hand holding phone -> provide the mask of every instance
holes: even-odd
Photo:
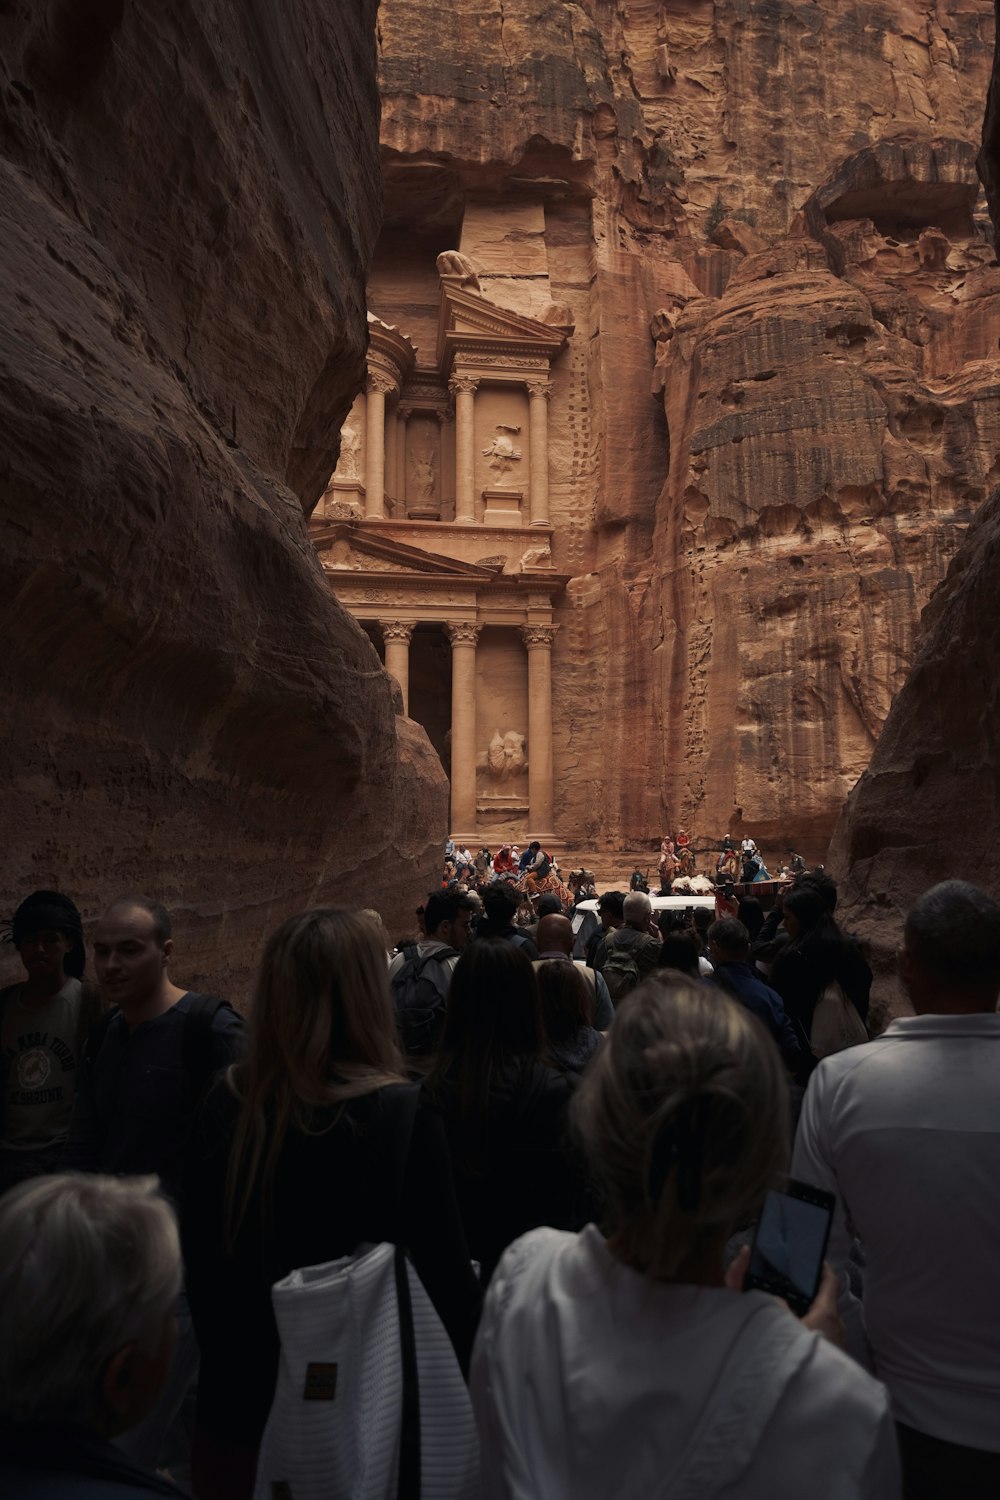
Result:
[[[753,1241],[744,1289],[761,1289],[783,1298],[798,1316],[805,1316],[819,1292],[835,1200],[834,1194],[790,1179],[782,1191],[772,1189],[767,1192]]]

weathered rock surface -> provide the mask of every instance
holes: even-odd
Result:
[[[678,821],[704,840],[741,826],[776,854],[792,842],[821,858],[842,801],[869,759],[913,656],[917,619],[977,507],[1000,475],[1000,370],[995,334],[999,281],[987,243],[974,162],[994,36],[989,0],[837,5],[720,0],[553,3],[549,0],[382,0],[379,43],[388,228],[372,283],[372,307],[423,341],[433,338],[431,279],[419,268],[442,248],[459,248],[477,264],[484,296],[534,315],[549,300],[569,305],[576,329],[551,398],[553,567],[571,576],[554,649],[559,829],[599,843],[634,845]]]
[[[913,667],[892,706],[871,763],[851,795],[832,840],[831,861],[842,881],[846,918],[868,937],[877,956],[886,964],[900,933],[903,916],[915,897],[938,880],[955,876],[972,880],[1000,900],[1000,878],[995,849],[1000,807],[1000,696],[997,667],[1000,656],[1000,622],[995,601],[1000,569],[1000,490],[995,489],[975,517],[942,582],[922,615],[919,643]],[[1000,224],[1000,58],[997,54],[989,96],[980,162],[994,224]],[[977,321],[984,341],[995,346],[999,323],[996,305],[981,304]],[[982,275],[1000,276],[1000,268]]]
[[[263,0],[170,5],[15,1],[0,8],[0,335],[2,702],[8,733],[0,776],[4,836],[0,910],[34,887],[59,884],[90,917],[115,893],[144,887],[178,913],[177,974],[242,997],[242,986],[266,933],[286,913],[312,901],[380,896],[390,918],[399,921],[432,869],[446,818],[446,786],[423,732],[394,716],[391,686],[366,638],[329,595],[303,523],[333,467],[338,430],[365,369],[365,273],[380,221],[373,0],[342,7]]]

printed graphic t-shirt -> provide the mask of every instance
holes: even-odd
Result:
[[[82,995],[80,980],[71,977],[54,997],[43,1007],[30,1007],[23,1004],[24,985],[13,986],[1,995],[2,1021],[0,1028],[0,1064],[3,1081],[3,1117],[0,1126],[0,1145],[11,1150],[40,1150],[60,1143],[67,1135],[74,1098],[79,1059],[78,1052]]]

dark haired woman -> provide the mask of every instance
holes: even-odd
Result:
[[[566,1111],[576,1078],[545,1066],[545,1042],[537,981],[531,962],[520,949],[504,939],[484,939],[467,946],[454,970],[445,1025],[436,1061],[423,1087],[443,1116],[451,1151],[460,1210],[471,1255],[480,1263],[484,1283],[507,1245],[527,1229],[543,1224],[577,1228],[586,1218],[587,1206],[564,1146]]]
[[[872,973],[856,944],[842,933],[833,916],[826,893],[823,889],[803,881],[785,894],[783,906],[783,923],[790,939],[776,954],[769,982],[782,998],[788,1016],[810,1039],[816,1003],[830,984],[837,982],[864,1022],[868,1013]]]
[[[555,1068],[575,1074],[581,1073],[601,1043],[603,1035],[593,1026],[595,993],[575,963],[549,959],[535,963],[545,1038],[545,1059]]]
[[[275,1387],[280,1349],[269,1289],[293,1270],[349,1255],[363,1242],[403,1243],[465,1367],[482,1298],[462,1232],[441,1120],[418,1104],[417,1085],[404,1082],[384,950],[377,931],[365,916],[341,909],[307,911],[284,921],[266,944],[249,1019],[249,1054],[208,1097],[186,1182],[182,1226],[188,1289],[201,1355],[194,1479],[199,1500],[243,1500],[253,1492],[256,1457]]]

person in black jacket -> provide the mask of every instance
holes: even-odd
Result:
[[[308,911],[286,920],[271,937],[263,954],[249,1020],[247,1060],[231,1068],[206,1101],[188,1167],[182,1226],[188,1293],[201,1353],[193,1475],[198,1500],[243,1500],[253,1492],[256,1457],[275,1389],[280,1347],[269,1289],[292,1271],[352,1254],[361,1243],[388,1241],[404,1245],[465,1369],[468,1363],[482,1300],[457,1209],[445,1134],[439,1116],[415,1097],[418,1085],[404,1082],[384,953],[374,928],[359,914],[336,908]]]
[[[864,1022],[867,1018],[872,977],[872,972],[856,943],[842,932],[833,917],[827,893],[806,877],[784,896],[782,921],[789,940],[776,954],[770,978],[771,986],[782,998],[788,1017],[799,1027],[807,1040],[811,1037],[813,1017],[818,1000],[830,984],[837,982]]]
[[[155,1177],[119,1179],[101,1175],[57,1174],[26,1182],[7,1193],[0,1208],[0,1493],[16,1500],[145,1500],[152,1496],[181,1496],[181,1490],[128,1457],[111,1441],[141,1422],[156,1403],[169,1368],[175,1334],[174,1309],[182,1276],[174,1212],[158,1193]]]
[[[566,1112],[576,1078],[544,1064],[545,1037],[536,975],[526,954],[506,940],[478,940],[465,950],[454,971],[446,1021],[438,1055],[424,1085],[426,1096],[441,1110],[451,1149],[458,1199],[469,1248],[487,1283],[503,1250],[518,1236],[539,1225],[579,1229],[586,1220],[589,1204],[564,1142]]]

